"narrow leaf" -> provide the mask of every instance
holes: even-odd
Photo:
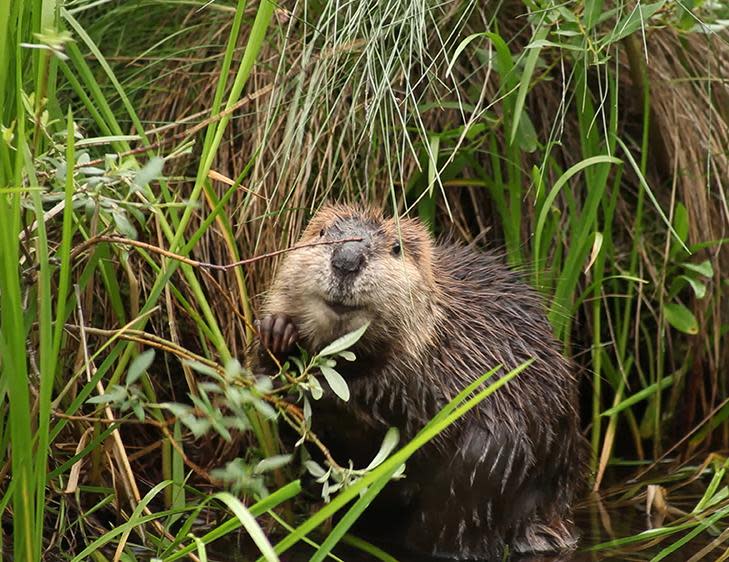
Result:
[[[215,498],[225,503],[238,519],[251,537],[267,562],[278,562],[279,558],[274,551],[267,537],[254,517],[238,498],[227,492],[222,492],[215,494]]]
[[[311,475],[318,479],[325,477],[327,473],[319,464],[314,461],[309,459],[309,460],[304,461],[304,465],[308,471]]]
[[[284,466],[290,462],[293,456],[289,454],[284,454],[280,455],[275,455],[261,460],[256,466],[253,473],[259,474],[270,471],[275,470]]]
[[[713,268],[711,263],[708,259],[698,264],[690,263],[683,263],[682,266],[686,269],[696,272],[705,277],[709,278],[713,276]]]
[[[665,316],[670,325],[682,332],[693,335],[698,333],[699,329],[697,320],[691,311],[683,305],[678,303],[667,303],[664,308]]]
[[[529,51],[521,78],[514,109],[513,119],[508,143],[513,144],[516,135],[524,105],[526,96],[530,85],[533,73],[542,47],[537,46]],[[545,39],[550,29],[545,26],[538,28],[534,36],[533,44]]]
[[[147,370],[151,365],[155,355],[155,349],[148,349],[135,358],[130,365],[126,379],[126,385],[133,385]]]
[[[679,278],[687,281],[692,288],[697,298],[700,299],[704,298],[706,291],[706,285],[702,282],[697,279],[682,274]]]
[[[327,382],[334,393],[340,398],[345,401],[348,401],[350,397],[350,392],[347,384],[343,377],[335,370],[321,364],[320,369]]]
[[[592,248],[590,257],[588,263],[585,268],[585,273],[587,273],[592,266],[596,260],[599,254],[603,241],[603,234],[600,232],[596,232]]]
[[[335,340],[319,352],[319,356],[328,356],[336,354],[347,349],[353,345],[362,337],[369,325],[369,321],[361,327]]]
[[[655,394],[657,388],[663,390],[673,384],[674,380],[673,375],[661,378],[660,382],[649,385],[640,391],[623,400],[616,405],[603,412],[600,416],[607,417],[614,415]]]
[[[164,159],[159,157],[153,157],[137,172],[134,179],[134,183],[137,187],[141,188],[161,176],[164,164]]]
[[[680,203],[676,204],[673,215],[673,225],[679,239],[684,243],[688,240],[689,222],[688,212],[684,204]]]
[[[346,360],[351,362],[356,360],[356,358],[355,354],[349,351],[343,351],[338,354],[338,356],[339,356]]]
[[[681,246],[687,253],[691,253],[688,248],[666,216],[643,174],[639,165],[635,160],[627,146],[619,137],[616,137],[616,141],[620,146],[624,152],[628,161],[638,177],[640,183],[662,219]]]
[[[665,4],[665,0],[650,4],[645,4],[637,3],[631,12],[616,24],[614,33],[606,40],[610,43],[614,43],[630,35],[639,29],[643,28],[649,19],[658,12],[659,9]]]
[[[309,385],[312,396],[314,400],[319,400],[323,395],[323,390],[318,380],[313,376],[309,376],[307,381]]]
[[[376,467],[383,462],[397,445],[399,441],[399,431],[395,426],[388,429],[380,448],[377,454],[369,464],[365,470],[370,470]]]

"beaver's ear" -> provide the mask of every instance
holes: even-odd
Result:
[[[426,226],[419,219],[403,218],[398,221],[392,219],[395,238],[401,242],[403,257],[416,267],[424,284],[424,287],[435,288],[435,281],[433,267],[433,240]]]
[[[419,218],[400,218],[399,224],[402,237],[406,242],[411,241],[415,243],[431,244],[431,236],[425,224]]]
[[[320,236],[321,232],[330,226],[335,223],[336,219],[346,217],[353,214],[353,208],[337,203],[325,203],[314,215],[310,220],[301,238],[311,238]]]
[[[413,259],[419,262],[422,260],[430,260],[432,248],[432,239],[428,230],[420,220],[415,218],[403,218],[398,221],[393,219],[394,228],[396,237],[400,239],[405,249],[405,253],[410,255]]]
[[[302,239],[308,239],[318,237],[323,230],[335,220],[333,219],[337,216],[336,205],[326,204],[318,210],[308,223],[302,235]]]

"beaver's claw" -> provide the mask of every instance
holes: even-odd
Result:
[[[298,333],[294,324],[289,316],[284,314],[269,314],[257,323],[260,341],[264,348],[276,355],[282,355],[292,351],[298,338]]]

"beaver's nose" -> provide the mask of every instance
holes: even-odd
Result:
[[[333,251],[331,259],[332,269],[341,276],[350,275],[356,275],[364,266],[366,259],[365,253],[366,249],[366,244],[359,242],[349,242],[337,246]]]

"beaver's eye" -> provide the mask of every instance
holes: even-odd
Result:
[[[325,229],[321,229],[320,234],[319,232],[321,238],[322,237],[325,235]]]
[[[401,251],[401,244],[398,242],[394,242],[396,243],[392,246],[392,250],[391,250],[393,255],[396,256],[400,255]]]

